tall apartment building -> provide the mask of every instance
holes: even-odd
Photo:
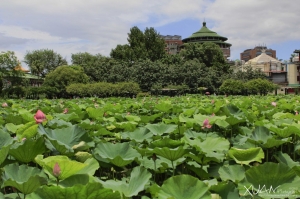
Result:
[[[176,54],[180,52],[180,48],[182,44],[181,36],[177,35],[167,35],[165,36],[161,35],[161,39],[162,37],[165,41],[165,49],[168,54]]]
[[[262,54],[262,50],[265,50],[265,54],[270,55],[268,56],[275,58],[276,60],[276,50],[269,49],[265,46],[256,46],[256,47],[252,49],[247,49],[243,51],[245,52],[240,53],[240,60],[244,60],[246,62]]]

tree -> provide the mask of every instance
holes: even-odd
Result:
[[[219,89],[221,93],[222,92],[228,94],[234,95],[241,94],[245,88],[244,87],[244,82],[243,82],[239,80],[232,79],[228,79],[224,81]]]
[[[206,42],[201,44],[199,43],[190,43],[184,44],[184,48],[180,53],[184,58],[186,60],[190,60],[197,59],[202,63],[204,63],[206,67],[219,66],[224,66],[224,68],[219,68],[226,71],[223,72],[227,72],[230,68],[225,59],[223,55],[223,53],[220,47],[214,43],[210,42]]]
[[[74,65],[70,66],[64,66],[60,66],[58,67],[53,71],[48,74],[45,79],[43,86],[47,86],[56,88],[58,97],[65,97],[67,96],[66,89],[67,86],[73,83],[86,83],[90,82],[88,77],[83,71],[82,67]]]
[[[249,94],[255,94],[259,93],[261,95],[265,95],[269,92],[273,92],[276,87],[276,85],[271,82],[270,81],[265,79],[260,79],[261,78],[257,79],[253,79],[247,82],[246,82],[245,86]]]
[[[67,65],[67,61],[59,54],[53,51],[53,50],[46,49],[42,49],[40,50],[28,51],[25,56],[24,58],[24,62],[29,66],[31,73],[42,77],[46,77],[47,74],[54,70],[59,66],[63,65]]]
[[[151,61],[155,61],[161,59],[166,53],[164,49],[165,44],[164,41],[157,32],[154,28],[146,28],[144,32],[143,32],[137,27],[135,26],[130,29],[130,31],[128,34],[128,44],[122,45],[117,45],[117,47],[111,51],[110,56],[115,59],[117,60],[126,61],[132,63],[136,61],[141,60],[150,59]]]
[[[3,81],[9,82],[10,84],[10,86],[18,85],[22,82],[22,78],[21,77],[25,74],[20,70],[16,70],[16,67],[20,64],[18,60],[13,51],[8,51],[4,52],[1,52],[0,55],[0,79],[1,77],[0,86],[0,90],[4,89],[3,88]]]
[[[264,79],[266,78],[266,74],[264,73],[260,70],[252,70],[254,69],[250,66],[246,66],[244,71],[237,71],[233,76],[234,79],[237,79],[242,81],[245,82],[249,81],[253,79],[260,79],[258,78]]]

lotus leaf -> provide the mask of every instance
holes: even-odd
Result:
[[[177,125],[169,124],[160,123],[158,124],[147,124],[145,127],[151,131],[154,135],[158,135],[169,134],[176,130],[177,129]]]
[[[169,178],[165,181],[161,187],[161,189],[158,194],[158,198],[163,199],[172,199],[170,198],[179,199],[185,199],[189,198],[198,199],[211,199],[211,195],[209,191],[208,192],[208,187],[205,183],[201,181],[196,178],[189,175],[180,175]]]
[[[243,166],[239,165],[225,165],[221,167],[220,167],[219,171],[220,177],[222,180],[223,181],[231,180],[232,182],[237,183],[243,179],[244,179],[245,175],[245,170]]]
[[[33,192],[37,189],[42,185],[47,184],[47,178],[43,172],[37,168],[33,167],[30,167],[26,165],[25,165],[12,164],[8,165],[3,168],[4,172],[2,176],[3,182],[3,187],[10,186],[14,187],[20,191],[24,194],[29,194]]]
[[[262,160],[260,159],[264,158],[264,154],[263,150],[260,147],[247,149],[240,149],[232,147],[228,152],[229,157],[233,158],[238,164],[243,164],[247,165],[251,162],[258,161],[256,162],[261,162]]]
[[[223,198],[234,199],[240,199],[239,192],[234,183],[230,182],[221,182],[216,185],[211,186],[210,189],[211,192],[216,193],[223,199]]]
[[[103,158],[107,159],[108,160],[113,164],[119,167],[122,167],[128,164],[129,164],[137,158],[140,157],[140,154],[134,149],[129,145],[131,144],[124,142],[126,143],[115,143],[117,144],[109,143],[99,143],[96,147],[94,151],[95,154],[97,154]]]
[[[121,133],[122,138],[130,138],[130,140],[134,140],[139,143],[144,141],[145,140],[150,141],[153,136],[153,134],[146,128],[143,127],[139,128],[132,132],[127,132]]]
[[[45,171],[49,176],[53,176],[53,169],[55,164],[58,163],[58,164],[60,168],[61,172],[58,178],[61,180],[65,179],[73,175],[78,174],[82,174],[89,173],[89,171],[92,175],[99,167],[96,160],[92,161],[87,161],[91,159],[89,159],[85,162],[83,163],[71,160],[68,157],[64,156],[52,156],[45,158],[44,159],[42,155],[38,155],[35,159],[35,160]]]
[[[103,186],[99,183],[89,182],[91,183],[89,183],[85,185],[78,184],[71,187],[49,186],[44,186],[39,189],[34,193],[29,196],[28,199],[76,199],[74,198],[83,199],[121,199],[121,196],[119,192],[116,192],[109,189],[103,188]]]
[[[0,166],[4,160],[5,160],[10,148],[10,146],[13,142],[13,140],[10,135],[10,134],[2,130],[0,130]]]
[[[38,154],[42,154],[46,151],[46,147],[44,141],[44,139],[45,138],[41,137],[36,140],[31,139],[27,139],[23,141],[14,143],[11,147],[9,153],[11,155],[19,161],[24,163],[28,163],[34,160],[34,159]]]
[[[111,189],[115,191],[118,191],[122,193],[127,197],[130,197],[138,195],[139,192],[143,190],[146,184],[149,183],[149,179],[151,178],[151,174],[145,168],[138,166],[133,169],[130,176],[129,183],[127,183],[124,181],[120,181],[108,180],[102,183],[105,188]]]
[[[296,175],[295,171],[286,165],[282,163],[277,164],[271,162],[267,162],[261,165],[252,167],[245,172],[245,178],[242,182],[238,184],[240,193],[242,195],[251,195],[250,189],[256,190],[252,194],[254,193],[264,198],[294,198],[295,191],[299,190],[300,184],[300,177]],[[290,191],[293,189],[294,191]]]

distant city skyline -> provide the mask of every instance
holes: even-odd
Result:
[[[118,45],[127,43],[127,36],[131,27],[136,26],[143,30],[147,27],[154,27],[162,35],[180,35],[183,39],[191,35],[202,27],[202,22],[205,20],[209,29],[216,32],[220,35],[228,38],[228,43],[232,43],[230,60],[240,59],[240,53],[246,49],[253,48],[260,44],[264,44],[269,48],[276,50],[277,59],[288,60],[295,49],[300,49],[300,28],[297,24],[298,18],[298,0],[285,1],[277,0],[233,0],[229,1],[217,0],[159,0],[149,2],[145,0],[129,0],[125,1],[111,0],[86,1],[56,0],[46,0],[42,1],[34,0],[1,0],[0,15],[0,51],[14,50],[18,58],[22,61],[27,51],[49,48],[60,54],[70,62],[72,53],[87,52],[94,54],[100,53],[105,56],[109,56],[110,51]]]

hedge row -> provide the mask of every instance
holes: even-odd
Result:
[[[74,96],[83,97],[90,97],[94,96],[101,97],[131,97],[135,96],[140,92],[140,88],[138,84],[133,82],[122,82],[114,84],[112,83],[102,82],[98,82],[100,83],[96,83],[86,84],[78,83],[72,84],[66,87],[66,89],[67,93]]]

